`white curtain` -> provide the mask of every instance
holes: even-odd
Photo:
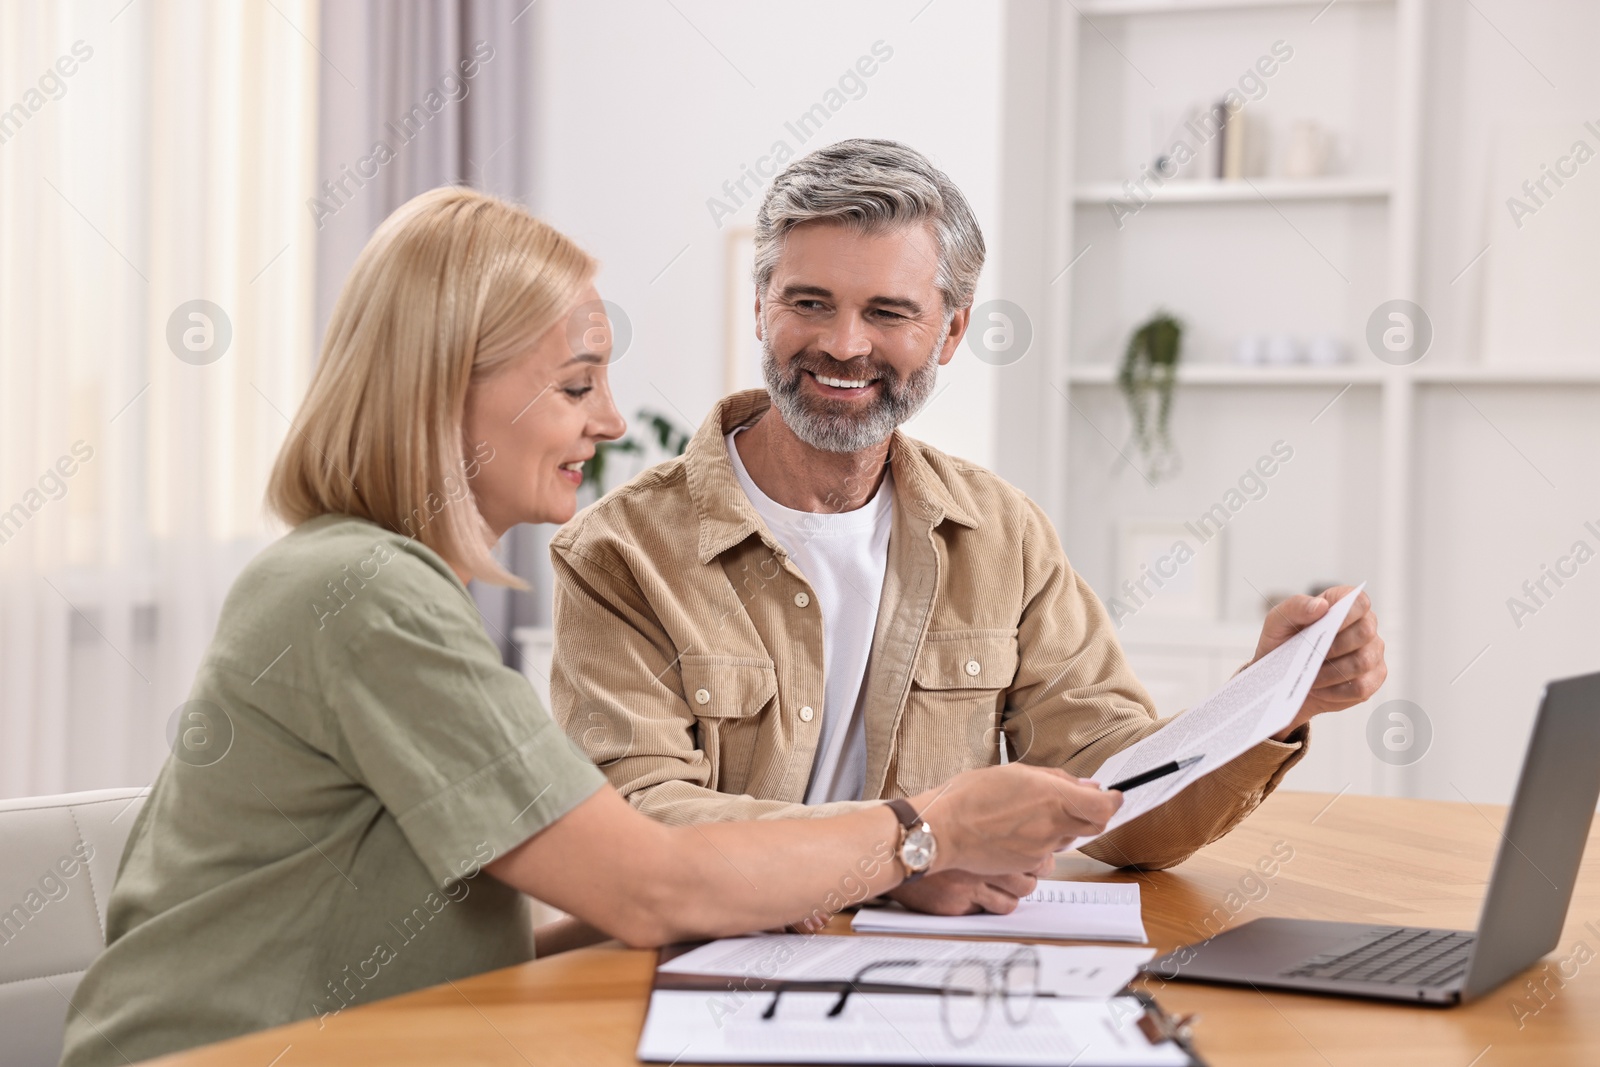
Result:
[[[539,14],[531,0],[322,0],[320,48],[334,72],[323,78],[319,100],[319,199],[316,319],[319,337],[348,271],[378,223],[409,198],[442,184],[466,184],[524,204],[532,201],[534,36]],[[518,664],[512,634],[519,625],[548,624],[551,576],[548,560],[549,530],[522,525],[510,531],[498,550],[502,563],[534,585],[530,593],[473,583],[472,589],[488,631],[510,663]]]
[[[315,0],[109,0],[0,5],[0,288],[0,797],[150,782],[167,750],[167,723],[185,699],[228,587],[244,562],[277,533],[261,504],[266,475],[303,392],[312,362],[316,236],[309,204],[316,184],[317,86],[333,73],[317,51],[319,10]]]

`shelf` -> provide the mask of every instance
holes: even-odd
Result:
[[[1190,180],[1170,180],[1143,203],[1150,205],[1214,203],[1338,200],[1344,201],[1387,199],[1392,188],[1385,179],[1340,178],[1310,179]],[[1077,204],[1103,204],[1114,199],[1127,203],[1130,198],[1121,182],[1096,182],[1075,186],[1073,196]]]
[[[1419,385],[1600,386],[1600,357],[1594,367],[1530,366],[1490,367],[1442,364],[1392,368],[1371,363],[1347,363],[1325,366],[1297,365],[1242,365],[1223,363],[1199,363],[1179,366],[1178,384],[1202,386],[1287,386],[1380,385],[1387,379],[1409,379]],[[1117,371],[1111,363],[1069,366],[1066,381],[1078,385],[1114,385]]]
[[[1545,385],[1558,386],[1581,385],[1600,385],[1600,356],[1596,356],[1595,366],[1540,366],[1536,364],[1495,367],[1441,364],[1429,365],[1425,362],[1415,367],[1411,374],[1417,382],[1430,384],[1489,385]]]
[[[1331,0],[1080,0],[1075,6],[1078,13],[1085,16],[1113,16],[1225,11],[1291,7],[1323,8],[1332,6]],[[1389,3],[1393,0],[1342,0],[1342,6]]]
[[[1372,365],[1348,363],[1326,366],[1294,365],[1281,366],[1263,365],[1241,365],[1221,363],[1198,363],[1179,366],[1178,384],[1199,385],[1290,385],[1294,386],[1357,385],[1376,385],[1384,379],[1384,369]],[[1116,369],[1112,364],[1092,364],[1068,367],[1067,379],[1070,383],[1085,385],[1115,385]]]

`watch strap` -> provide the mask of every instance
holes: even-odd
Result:
[[[895,798],[888,801],[888,805],[894,812],[901,826],[908,829],[913,827],[921,821],[919,815],[909,801],[904,798]]]

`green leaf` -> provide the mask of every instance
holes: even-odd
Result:
[[[635,415],[635,426],[647,431],[645,440],[641,441],[631,434],[613,442],[602,442],[597,445],[595,455],[584,467],[584,477],[580,488],[593,488],[597,494],[604,492],[607,461],[610,456],[623,454],[632,455],[646,454],[653,449],[670,458],[683,454],[691,438],[691,433],[682,429],[669,417],[647,409],[642,409]]]
[[[1138,327],[1129,338],[1118,373],[1117,382],[1128,406],[1132,425],[1131,439],[1149,466],[1151,480],[1156,481],[1176,471],[1179,461],[1169,435],[1169,423],[1178,365],[1181,358],[1183,324],[1168,312],[1159,311]]]

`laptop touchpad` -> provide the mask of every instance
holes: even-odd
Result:
[[[1191,977],[1274,976],[1318,956],[1337,956],[1391,930],[1366,924],[1321,922],[1276,918],[1265,918],[1252,921],[1205,941],[1176,951],[1148,965],[1148,970],[1167,980]]]

